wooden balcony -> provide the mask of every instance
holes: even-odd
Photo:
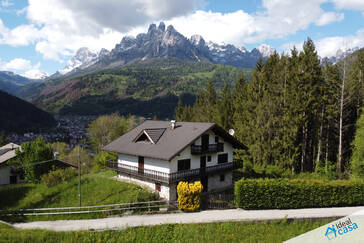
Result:
[[[146,179],[158,182],[171,183],[189,179],[197,178],[203,175],[211,175],[220,173],[226,171],[232,170],[243,167],[243,162],[240,160],[235,160],[232,162],[224,163],[213,166],[209,166],[205,168],[201,168],[170,173],[168,173],[147,169],[142,170],[136,166],[132,166],[123,164],[118,164],[120,163],[114,161],[110,161],[106,162],[106,168],[117,171],[122,174],[127,175],[140,179]]]
[[[215,144],[207,144],[209,145],[205,147],[201,145],[191,145],[191,154],[197,155],[202,154],[210,153],[223,152],[224,146],[224,144],[222,143],[219,143]]]

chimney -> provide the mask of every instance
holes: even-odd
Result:
[[[171,120],[171,129],[174,130],[176,126],[176,121],[175,120]]]

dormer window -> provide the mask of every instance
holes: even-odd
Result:
[[[141,132],[135,139],[135,143],[147,143],[156,144],[159,140],[163,134],[165,132],[166,128],[156,128],[154,129],[146,129]]]
[[[143,132],[138,138],[137,138],[135,142],[138,143],[153,143],[152,141],[144,131]]]

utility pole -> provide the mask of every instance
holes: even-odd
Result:
[[[79,203],[79,207],[81,207],[81,170],[80,155],[80,144],[78,147],[78,191]]]

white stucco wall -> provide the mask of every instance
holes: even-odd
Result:
[[[142,180],[136,178],[121,174],[118,174],[118,180],[119,178],[122,182],[123,181],[136,184],[141,186],[153,192],[158,193],[160,197],[165,199],[169,200],[170,194],[170,188],[168,184],[163,183],[159,183],[161,186],[161,191],[159,192],[155,190],[155,182],[146,181]]]
[[[208,177],[208,191],[213,191],[233,186],[232,177],[232,171],[228,171],[220,174],[216,174]],[[220,175],[223,174],[225,175],[225,179],[224,181],[220,181]]]
[[[10,184],[10,174],[11,176],[10,170],[10,166],[7,166],[5,165],[0,167],[0,185],[3,185]]]
[[[169,173],[170,171],[170,162],[168,161],[161,160],[150,158],[145,157],[144,160],[144,169],[148,169],[162,172]],[[138,167],[138,156],[127,155],[123,154],[119,154],[118,158],[118,162],[121,164],[124,164],[132,166]]]
[[[225,142],[222,138],[218,136],[219,138],[219,143],[223,143],[224,145],[224,151],[222,152],[197,155],[192,155],[191,152],[191,146],[187,146],[181,153],[171,160],[170,167],[170,171],[173,172],[177,172],[178,166],[178,160],[187,159],[191,159],[191,169],[196,169],[200,168],[200,157],[202,156],[206,156],[210,155],[211,157],[211,162],[206,162],[206,166],[214,166],[218,164],[218,155],[221,154],[228,153],[228,162],[232,162],[233,160],[233,148],[231,144],[227,142]],[[215,144],[215,137],[216,135],[211,131],[208,132],[209,136],[209,144]],[[201,137],[200,137],[194,141],[195,145],[201,145]]]

